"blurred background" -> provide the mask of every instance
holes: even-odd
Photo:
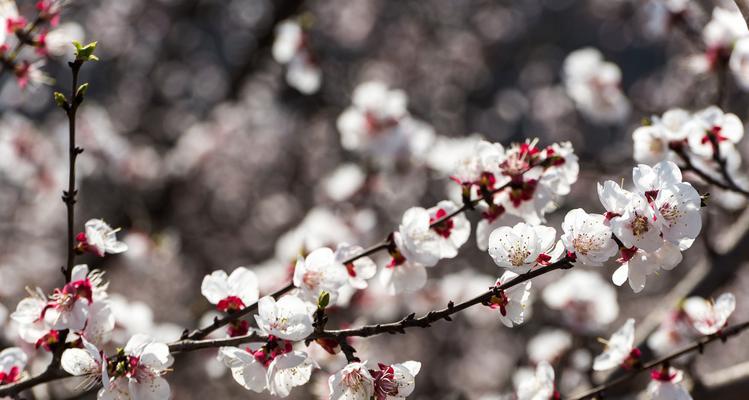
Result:
[[[454,150],[445,138],[465,138],[475,133],[502,144],[538,137],[543,145],[570,140],[580,158],[581,175],[559,210],[548,215],[548,225],[560,229],[561,219],[571,207],[602,212],[594,184],[605,179],[630,182],[633,131],[641,119],[677,106],[695,110],[711,105],[716,99],[716,77],[690,73],[685,59],[703,50],[686,29],[660,29],[653,20],[658,1],[614,0],[431,0],[121,0],[113,1],[73,1],[64,9],[61,22],[79,24],[80,40],[99,41],[99,62],[85,65],[81,77],[91,85],[79,115],[80,174],[77,226],[92,217],[122,228],[130,250],[121,256],[82,260],[107,272],[111,293],[118,293],[118,328],[125,332],[147,331],[168,341],[210,320],[211,305],[200,295],[200,281],[213,270],[248,266],[260,274],[262,294],[286,285],[297,252],[344,241],[368,247],[396,229],[404,210],[415,205],[430,207],[453,193],[440,159]],[[745,268],[749,222],[742,199],[712,190],[714,205],[707,209],[705,232],[674,271],[652,278],[644,292],[634,297],[629,287],[616,288],[609,282],[614,264],[591,270],[616,294],[620,310],[609,323],[587,330],[571,330],[569,321],[542,301],[542,290],[565,274],[559,271],[534,280],[533,315],[522,326],[507,330],[487,307],[424,330],[355,342],[361,357],[390,363],[413,359],[423,362],[413,399],[510,399],[515,371],[545,358],[553,359],[561,393],[573,394],[604,378],[589,373],[589,359],[602,349],[595,337],[607,337],[629,317],[638,319],[638,340],[644,340],[686,295],[714,296],[731,290],[739,300],[732,322],[745,319],[749,305],[749,275]],[[60,284],[59,268],[64,262],[65,209],[60,197],[67,175],[67,119],[52,101],[51,91],[68,88],[70,76],[62,56],[44,67],[57,83],[23,92],[9,73],[0,77],[0,144],[22,156],[0,160],[0,303],[11,313],[29,285],[48,291]],[[376,79],[407,93],[409,113],[430,125],[443,147],[385,168],[360,153],[343,150],[336,122],[359,83]],[[429,270],[429,285],[416,293],[391,297],[375,287],[351,297],[349,307],[333,313],[331,327],[392,321],[474,295],[494,283],[500,272],[487,254],[477,249],[473,235],[458,257]],[[607,124],[587,121],[564,91],[561,70],[566,54],[589,45],[599,49],[605,58],[621,67],[621,88],[632,106],[625,119]],[[684,361],[695,398],[743,398],[749,379],[749,335],[710,347],[702,357]],[[215,350],[179,356],[175,371],[168,376],[176,399],[267,397],[243,390],[214,359]],[[304,95],[285,80],[287,68],[270,55],[279,22],[297,17],[307,29],[307,46],[322,74],[319,92]],[[326,397],[327,377],[343,364],[343,356],[325,362],[309,385],[293,390],[291,399]],[[692,1],[688,22],[699,31],[709,19],[713,1]],[[725,110],[747,117],[747,98],[735,87],[722,102]],[[55,384],[34,393],[37,398],[69,398],[75,394],[74,384]],[[648,382],[645,376],[609,398],[635,398]],[[3,343],[18,343],[2,306]],[[361,175],[334,174],[342,164],[358,164]],[[33,14],[33,2],[18,0],[21,11]],[[531,354],[528,344],[538,333],[545,333]],[[315,345],[309,350],[323,361],[327,356]],[[47,361],[40,357],[33,367],[40,371]]]

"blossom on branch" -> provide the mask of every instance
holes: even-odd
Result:
[[[524,323],[526,308],[529,306],[531,282],[530,280],[505,290],[501,290],[488,301],[490,307],[499,311],[499,316],[502,323],[509,328]],[[498,287],[520,276],[512,271],[505,271],[501,277],[497,280],[496,285]]]
[[[366,361],[349,363],[341,370],[329,378],[330,400],[397,400],[407,398],[413,391],[415,387],[415,378],[421,368],[421,362],[411,361],[390,365],[378,363],[376,368],[368,370]]]
[[[560,398],[555,389],[555,382],[554,384],[555,375],[554,370],[548,362],[542,361],[537,365],[535,375],[524,378],[518,385],[516,394],[518,400],[550,400]]]
[[[313,369],[318,367],[314,361],[308,357],[307,353],[293,350],[291,342],[270,336],[265,344],[261,343],[249,343],[245,349],[234,347],[223,347],[219,349],[218,359],[227,367],[231,369],[233,378],[246,389],[259,393],[268,390],[272,396],[287,397],[293,388],[308,383]]]
[[[305,257],[299,256],[295,266],[293,280],[294,286],[300,289],[300,297],[305,301],[316,304],[318,298],[323,292],[327,292],[330,296],[331,303],[335,303],[338,296],[338,291],[347,283],[347,272],[336,259],[334,252],[328,248],[321,248],[313,251]]]
[[[634,343],[635,327],[635,319],[629,318],[622,327],[618,330],[604,343],[606,347],[603,353],[595,357],[593,365],[593,369],[597,371],[603,371],[615,368],[621,366],[627,369],[632,368],[635,364],[639,362],[640,351],[633,347]]]
[[[618,252],[618,246],[612,238],[611,228],[605,224],[605,216],[598,214],[589,214],[580,208],[569,211],[566,215],[562,227],[564,234],[560,237],[568,252],[574,253],[576,259],[585,265],[594,266],[600,266]]]
[[[691,396],[681,383],[683,379],[683,372],[677,369],[669,367],[651,371],[651,381],[646,388],[647,398],[651,400],[692,400]]]
[[[525,273],[538,266],[551,264],[561,258],[564,249],[559,242],[555,247],[556,232],[554,228],[543,226],[534,226],[523,223],[519,223],[512,227],[501,227],[492,232],[489,239],[489,253],[497,266],[508,269],[519,274]]]
[[[277,337],[284,340],[297,341],[302,340],[312,333],[313,329],[312,308],[313,306],[305,302],[298,297],[291,295],[282,296],[277,302],[272,296],[265,296],[258,301],[258,313],[255,317],[258,327],[263,333]]]
[[[276,28],[276,37],[272,49],[273,58],[278,62],[286,65],[286,81],[292,87],[307,95],[312,94],[318,91],[322,82],[322,72],[318,64],[315,60],[309,44],[308,34],[300,22],[293,20],[284,20]]]
[[[13,383],[19,380],[25,368],[28,361],[28,357],[24,351],[17,347],[11,347],[0,351],[0,386]]]
[[[340,243],[337,247],[335,253],[335,262],[344,269],[348,277],[348,284],[355,289],[364,289],[368,287],[368,280],[372,278],[377,272],[377,265],[368,257],[359,257],[351,263],[344,263],[347,259],[360,254],[365,250],[359,246],[353,245],[346,243]]]
[[[690,297],[685,300],[683,306],[684,311],[695,329],[703,335],[708,335],[717,333],[725,326],[729,317],[733,312],[736,305],[736,301],[734,295],[730,293],[724,293],[714,301],[705,299],[698,297]]]
[[[171,391],[168,383],[162,376],[168,372],[173,362],[173,359],[166,344],[157,342],[146,335],[138,334],[130,339],[124,348],[111,357],[105,357],[101,351],[87,341],[83,342],[84,349],[74,348],[65,350],[60,364],[66,372],[76,376],[87,376],[91,379],[102,381],[102,387],[97,395],[99,400],[120,400],[129,399],[152,400],[166,400],[170,398]]]
[[[75,238],[79,242],[76,248],[79,252],[83,252],[88,251],[102,257],[106,254],[117,254],[127,251],[128,247],[125,243],[117,240],[116,234],[120,229],[114,229],[102,220],[98,219],[91,219],[85,223],[85,232],[81,232]]]
[[[238,267],[228,276],[224,270],[217,270],[204,277],[201,286],[201,293],[210,303],[216,305],[217,310],[223,312],[230,312],[240,310],[256,302],[259,297],[258,281],[255,273],[244,267]]]

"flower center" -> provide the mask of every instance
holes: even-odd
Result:
[[[511,248],[509,252],[509,260],[513,266],[518,267],[525,265],[525,261],[530,254],[530,250],[522,243],[515,243]]]
[[[267,369],[274,359],[278,356],[292,352],[293,348],[292,343],[289,341],[279,339],[271,335],[268,339],[267,343],[257,350],[253,351],[249,348],[245,349],[248,353],[252,354],[256,361],[260,363]]]
[[[490,307],[493,309],[499,309],[502,316],[506,316],[507,314],[506,306],[509,304],[509,299],[505,292],[506,291],[501,291],[496,295],[492,296],[490,300]]]
[[[678,221],[678,220],[683,214],[678,207],[674,207],[669,203],[665,203],[658,208],[660,213],[665,220],[669,222],[669,225],[672,225]]]
[[[449,238],[454,227],[454,222],[452,219],[448,219],[443,221],[436,225],[431,227],[436,233],[444,238]],[[444,209],[440,208],[434,215],[430,217],[430,224],[432,224],[448,215]]]
[[[645,216],[637,215],[634,218],[631,223],[631,228],[635,236],[640,236],[649,231],[649,225],[648,220]]]
[[[236,296],[228,296],[218,302],[217,306],[217,310],[223,312],[230,312],[237,311],[242,309],[246,306],[240,298]]]
[[[390,396],[398,396],[398,384],[395,382],[394,367],[382,364],[378,364],[379,370],[370,370],[370,373],[374,379],[374,395],[377,400],[386,400]]]
[[[358,388],[363,384],[364,378],[361,373],[360,369],[356,369],[349,372],[343,376],[342,381],[346,387],[354,389]]]
[[[365,112],[365,122],[368,132],[370,136],[376,136],[388,129],[396,127],[399,123],[397,119],[388,117],[384,118],[381,118],[371,112]]]
[[[322,281],[322,273],[317,271],[306,271],[303,276],[302,280],[304,285],[312,289],[319,286]]]

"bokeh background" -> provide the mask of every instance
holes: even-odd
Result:
[[[652,2],[620,0],[427,0],[119,0],[115,1],[73,1],[62,14],[63,21],[81,24],[87,40],[98,40],[100,62],[86,65],[81,77],[91,85],[79,119],[80,163],[78,225],[95,216],[121,228],[131,250],[123,256],[84,260],[106,271],[112,293],[124,295],[121,325],[176,339],[184,328],[198,327],[211,307],[199,293],[201,277],[214,270],[246,265],[261,274],[264,294],[286,284],[299,237],[313,235],[369,246],[395,229],[404,210],[415,205],[430,206],[447,196],[448,178],[425,165],[409,164],[383,170],[341,147],[335,119],[349,105],[353,87],[366,80],[381,80],[408,93],[410,113],[431,125],[440,137],[465,137],[475,132],[503,144],[537,136],[543,144],[571,140],[581,160],[579,181],[547,224],[559,228],[563,215],[572,207],[601,212],[595,191],[596,181],[630,179],[633,130],[641,119],[675,106],[699,110],[715,101],[716,77],[689,74],[683,59],[700,50],[700,44],[679,28],[657,35],[649,29]],[[45,68],[58,83],[23,93],[7,73],[0,80],[0,142],[23,149],[25,163],[0,163],[0,303],[12,311],[28,285],[51,289],[60,283],[59,267],[64,261],[65,208],[59,197],[66,177],[66,118],[52,103],[51,92],[70,85],[64,57]],[[540,289],[563,276],[561,271],[535,280],[533,315],[525,325],[509,330],[487,309],[405,335],[372,338],[356,344],[361,356],[392,363],[413,359],[423,362],[413,399],[489,399],[510,393],[515,369],[529,364],[526,343],[539,331],[566,327],[563,320],[541,302]],[[749,224],[741,202],[726,193],[713,192],[714,205],[706,209],[707,231],[675,270],[652,279],[643,293],[635,297],[628,287],[618,288],[619,318],[599,334],[575,335],[572,347],[599,352],[596,336],[609,336],[628,316],[638,319],[638,340],[647,336],[681,297],[691,294],[714,296],[730,289],[740,301],[732,321],[744,320],[749,306],[749,275],[745,268]],[[412,312],[424,312],[488,286],[500,274],[488,255],[475,247],[473,235],[459,257],[431,268],[429,286],[415,294],[390,297],[378,292],[354,297],[352,308],[332,315],[336,326],[396,320]],[[585,120],[565,93],[561,81],[562,62],[570,51],[592,45],[623,69],[622,88],[633,106],[629,119],[620,124],[596,125]],[[713,347],[687,366],[697,398],[741,399],[749,381],[749,335]],[[270,56],[275,26],[283,19],[303,15],[310,24],[310,46],[324,75],[320,92],[306,96],[286,84],[283,67]],[[213,360],[215,351],[182,355],[169,378],[176,399],[266,398],[243,390]],[[356,194],[340,201],[326,178],[342,163],[362,165],[369,177]],[[557,366],[562,394],[583,390],[593,376],[560,373],[573,357],[564,356]],[[330,371],[320,371],[309,385],[292,392],[292,398],[309,399],[324,391]],[[746,118],[746,96],[734,87],[722,107]],[[76,388],[60,383],[35,392],[37,398],[70,398]],[[691,21],[699,28],[707,22],[713,1],[696,1]],[[646,385],[645,377],[610,397],[633,398]],[[609,282],[614,264],[594,270]],[[723,382],[732,365],[739,379]],[[20,0],[19,7],[30,12],[34,2]],[[13,343],[11,326],[2,340]]]

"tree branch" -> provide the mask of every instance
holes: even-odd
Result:
[[[450,321],[450,316],[478,304],[485,304],[495,295],[500,292],[544,274],[557,270],[573,268],[573,264],[565,258],[553,264],[525,273],[498,287],[491,287],[487,291],[459,304],[449,303],[446,308],[432,311],[418,318],[413,314],[395,322],[384,324],[367,325],[359,328],[339,330],[328,330],[313,333],[304,340],[308,342],[318,339],[328,338],[340,341],[349,337],[369,337],[385,333],[405,333],[405,329],[415,327],[428,328],[433,323],[443,319]],[[182,339],[169,345],[171,351],[191,351],[199,349],[212,348],[226,346],[233,346],[244,343],[256,341],[265,341],[267,337],[254,333],[238,337],[207,340],[200,340]]]
[[[209,334],[222,327],[257,310],[258,303],[256,302],[238,311],[230,313],[221,318],[215,318],[211,324],[203,328],[197,329],[191,332],[185,331],[180,340],[199,340],[208,336]],[[511,181],[489,192],[488,192],[477,198],[466,202],[460,207],[451,213],[431,223],[429,228],[434,228],[441,224],[462,213],[472,209],[482,201],[487,200],[495,194],[504,190],[511,186]],[[343,261],[343,265],[351,263],[359,259],[376,253],[380,251],[389,249],[393,244],[390,238],[387,238],[379,243],[366,249],[359,253]],[[291,281],[285,286],[270,295],[276,298],[280,297],[295,288]]]
[[[685,164],[682,170],[693,172],[709,184],[725,190],[732,191],[743,195],[749,197],[749,191],[738,186],[731,176],[727,169],[726,160],[722,158],[716,153],[715,160],[718,163],[720,172],[726,182],[716,179],[705,171],[698,167],[692,162],[691,158],[683,146],[673,146],[672,149],[682,160]]]

